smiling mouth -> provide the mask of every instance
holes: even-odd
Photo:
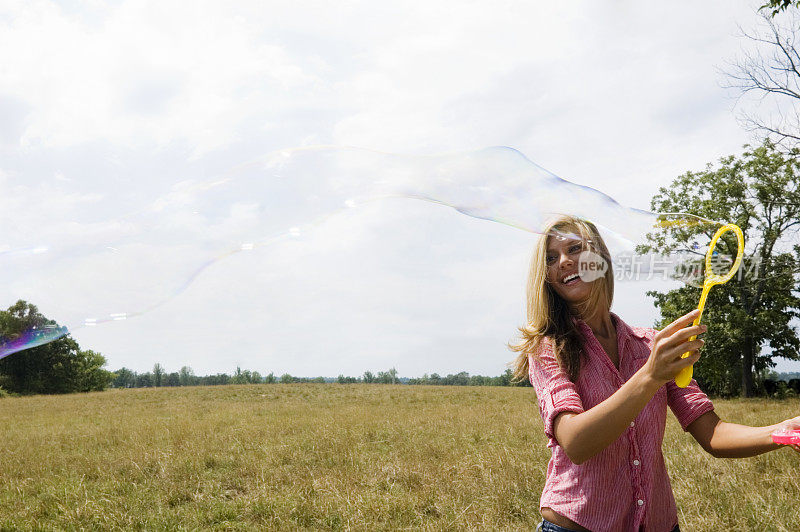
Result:
[[[577,273],[569,275],[562,279],[562,284],[568,285],[572,285],[577,283],[580,279],[579,275]]]

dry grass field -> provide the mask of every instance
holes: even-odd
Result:
[[[139,530],[180,529],[417,529],[438,530],[533,529],[539,519],[537,505],[549,456],[531,388],[425,387],[380,385],[278,384],[214,387],[138,389],[65,396],[43,396],[0,399],[0,530],[56,529]],[[720,460],[706,456],[670,415],[664,447],[684,530],[800,530],[800,456],[786,449],[746,460]],[[722,419],[749,424],[767,424],[800,413],[800,400],[774,402],[759,400],[715,401]]]

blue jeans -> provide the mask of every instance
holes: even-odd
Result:
[[[541,530],[543,532],[571,532],[570,529],[565,528],[543,519],[541,523],[537,526],[537,530]]]
[[[560,526],[543,519],[541,523],[537,526],[537,530],[541,530],[543,532],[575,532],[568,529]],[[680,532],[678,525],[677,524],[671,532]]]

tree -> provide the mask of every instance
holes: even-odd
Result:
[[[469,376],[468,372],[461,372],[454,375],[448,375],[445,380],[446,380],[445,384],[463,386],[469,385]]]
[[[491,384],[491,378],[489,377],[478,375],[471,375],[469,384],[472,386],[485,386]]]
[[[762,146],[747,151],[739,158],[732,156],[722,158],[716,170],[710,164],[704,172],[688,172],[674,180],[670,187],[662,187],[650,203],[654,212],[687,212],[713,220],[725,220],[739,225],[745,235],[744,259],[738,275],[726,284],[711,288],[702,320],[709,327],[701,357],[694,370],[696,377],[709,392],[719,394],[753,396],[755,375],[774,365],[773,358],[800,359],[800,340],[790,321],[800,316],[797,274],[800,263],[800,246],[792,242],[800,225],[800,152],[794,148],[788,156],[776,150],[768,139]],[[669,225],[663,232],[649,234],[649,243],[638,250],[666,253],[680,252],[695,257],[695,265],[702,264],[705,253],[693,244],[699,240],[708,241],[717,228],[704,224]],[[648,292],[661,312],[660,328],[697,306],[701,288],[688,285],[665,293]],[[737,240],[729,231],[719,241],[716,248],[722,255],[736,256]]]
[[[262,378],[259,372],[255,371],[246,370],[242,370],[238,365],[235,373],[231,380],[231,383],[236,384],[253,384],[262,382]]]
[[[510,368],[505,370],[505,372],[497,378],[499,386],[510,386],[513,382],[513,372]]]
[[[523,387],[533,387],[528,379],[524,379],[519,381],[515,380],[513,376],[513,371],[509,368],[504,371],[503,380],[508,384],[504,384],[508,386]]]
[[[788,22],[777,21],[768,15],[764,15],[764,27],[749,33],[743,31],[743,36],[758,45],[758,51],[746,53],[732,63],[730,70],[724,73],[728,79],[727,87],[737,90],[742,96],[751,95],[758,97],[758,106],[766,116],[761,116],[746,110],[740,112],[740,121],[745,128],[773,141],[777,144],[791,147],[800,145],[800,44],[800,12],[791,8],[787,14]],[[773,14],[788,7],[791,3],[784,0],[770,2],[777,10]]]
[[[800,7],[800,0],[769,0],[766,4],[762,5],[759,9],[760,11],[769,13],[769,15],[773,17],[779,13],[794,6],[795,7]]]
[[[181,386],[185,386],[194,385],[198,382],[191,367],[187,366],[183,366],[179,372],[179,381]]]
[[[114,372],[114,378],[112,382],[112,386],[116,388],[129,388],[135,386],[136,378],[136,374],[131,370],[124,367]]]
[[[154,386],[158,387],[162,386],[165,372],[163,366],[159,363],[154,364],[152,373],[153,377],[153,382]]]
[[[101,354],[88,350],[82,351],[77,342],[67,334],[57,339],[45,344],[18,352],[0,359],[0,386],[11,392],[26,394],[49,393],[66,393],[102,390],[109,386],[114,374],[102,369],[107,362]],[[19,300],[5,311],[0,311],[0,343],[12,342],[35,331],[59,329],[57,322],[48,319],[40,313],[35,305]]]
[[[113,377],[113,373],[103,369],[107,362],[105,358],[101,354],[91,350],[79,350],[77,356],[61,362],[62,366],[70,365],[61,377],[66,384],[63,390],[65,394],[74,391],[84,392],[93,391],[101,391],[108,387]]]
[[[394,367],[389,370],[384,372],[382,371],[378,372],[377,378],[373,381],[383,384],[395,384],[399,382],[397,375],[397,371]]]
[[[198,383],[202,385],[221,385],[230,384],[231,378],[228,374],[224,373],[217,373],[219,374],[203,376],[198,379]]]
[[[153,387],[153,375],[148,372],[146,373],[136,375],[136,388],[149,387]]]

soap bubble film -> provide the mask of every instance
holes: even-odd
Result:
[[[8,300],[26,299],[44,308],[62,326],[50,331],[30,331],[21,338],[8,339],[0,351],[0,357],[53,340],[72,330],[136,318],[160,307],[182,294],[202,276],[213,275],[217,263],[245,254],[258,270],[277,279],[287,264],[274,258],[281,249],[301,243],[342,213],[389,201],[427,202],[431,208],[450,208],[467,216],[536,234],[556,215],[571,214],[596,223],[610,250],[615,269],[632,274],[638,247],[649,237],[667,239],[691,233],[712,233],[722,224],[683,213],[653,213],[623,206],[598,190],[572,183],[548,172],[511,147],[493,147],[471,152],[426,156],[410,156],[345,147],[319,146],[279,150],[207,179],[187,178],[173,181],[161,190],[148,193],[122,190],[84,195],[57,209],[48,208],[47,202],[36,202],[36,189],[20,187],[6,192],[0,232],[0,262]],[[682,254],[673,254],[663,272],[671,275],[682,268],[686,282],[695,283],[702,275],[695,265],[704,255],[707,242],[694,238]],[[354,235],[330,234],[322,246],[335,249]],[[652,260],[638,273],[653,278],[655,267]]]

